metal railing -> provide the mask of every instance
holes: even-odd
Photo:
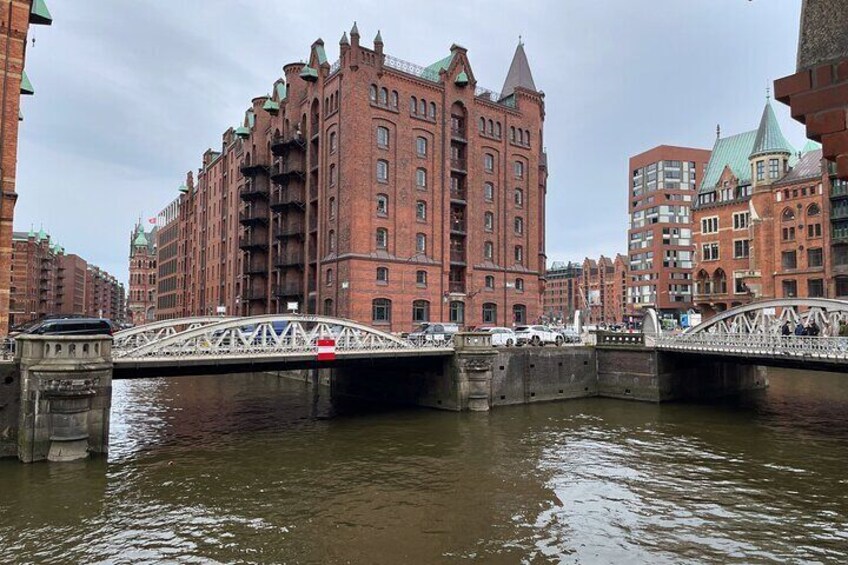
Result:
[[[466,160],[462,158],[450,158],[450,165],[452,170],[465,172],[467,169]]]
[[[464,281],[449,281],[449,292],[454,293],[465,293],[466,285]]]
[[[774,334],[736,334],[714,333],[696,333],[698,334],[661,335],[654,338],[654,343],[659,349],[707,353],[728,354],[757,357],[786,357],[829,360],[848,360],[848,337],[810,336],[802,336]]]
[[[463,188],[450,188],[450,199],[455,200],[466,201],[467,197],[467,191]]]
[[[456,263],[465,263],[466,257],[465,249],[450,249],[450,261]]]
[[[421,66],[416,64],[393,57],[389,55],[384,55],[384,66],[399,71],[433,82],[439,83],[440,79],[439,72]]]

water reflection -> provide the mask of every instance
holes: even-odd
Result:
[[[843,473],[848,454],[848,378],[842,375],[772,372],[769,391],[711,405],[655,405],[596,399],[500,409],[485,415],[338,406],[303,385],[263,375],[124,381],[115,384],[110,458],[63,465],[0,463],[0,562],[30,561],[384,563],[427,563],[473,559],[488,563],[623,563],[845,561],[848,544],[848,490]]]

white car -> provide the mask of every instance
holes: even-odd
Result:
[[[537,325],[531,326],[519,326],[515,328],[516,342],[519,345],[529,344],[536,346],[542,346],[548,344],[553,344],[557,346],[561,345],[564,341],[563,336],[546,326]]]
[[[492,346],[504,346],[509,347],[515,345],[517,341],[515,333],[512,329],[504,327],[484,327],[479,329],[479,331],[492,334]]]

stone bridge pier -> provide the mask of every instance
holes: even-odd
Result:
[[[20,398],[17,432],[17,455],[22,462],[49,461],[67,461],[84,458],[90,454],[107,454],[108,446],[112,383],[111,336],[19,336],[17,340],[16,360],[19,366]]]

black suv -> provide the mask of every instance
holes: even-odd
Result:
[[[93,318],[65,318],[63,319],[45,319],[23,329],[19,334],[40,335],[113,335],[112,323],[107,319]]]

